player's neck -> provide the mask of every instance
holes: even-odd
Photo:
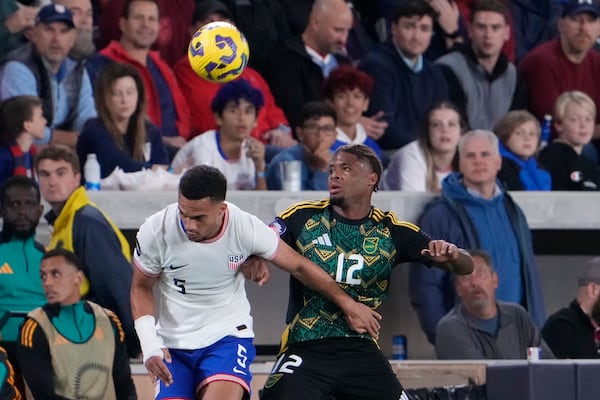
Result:
[[[359,220],[367,217],[371,210],[371,203],[356,202],[349,203],[351,202],[346,202],[342,204],[333,206],[334,211],[341,216],[346,219],[353,220]]]

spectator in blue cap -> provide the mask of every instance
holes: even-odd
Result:
[[[31,43],[24,44],[8,54],[0,78],[0,100],[19,95],[34,95],[42,98],[44,116],[48,122],[44,137],[39,143],[60,143],[75,147],[79,132],[88,119],[96,116],[91,84],[82,62],[67,57],[74,44],[76,33],[72,14],[65,6],[58,4],[50,4],[41,8],[36,17],[31,33]]]

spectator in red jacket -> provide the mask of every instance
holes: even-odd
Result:
[[[287,120],[282,110],[276,104],[268,84],[256,70],[247,66],[240,77],[246,80],[255,88],[261,92],[265,100],[265,106],[259,110],[256,126],[252,132],[252,136],[267,144],[267,160],[271,158],[279,149],[289,147],[296,143],[292,136]],[[211,101],[223,84],[208,82],[200,77],[192,70],[187,55],[178,61],[174,68],[180,87],[188,103],[190,114],[191,131],[189,139],[207,131],[217,128],[214,116],[211,110]],[[207,0],[199,3],[193,18],[193,25],[189,28],[193,33],[202,26],[210,22],[221,21],[232,23],[230,12],[222,2],[215,0]]]
[[[119,22],[122,35],[119,41],[111,41],[109,45],[100,51],[100,55],[118,62],[130,64],[135,67],[142,77],[147,95],[147,110],[150,120],[161,128],[164,142],[172,153],[184,145],[190,134],[189,113],[187,103],[180,89],[172,70],[157,52],[150,50],[157,40],[160,28],[158,0],[127,0],[124,6],[122,15]]]

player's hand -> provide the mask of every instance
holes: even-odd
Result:
[[[148,359],[145,364],[146,368],[151,379],[155,384],[159,379],[163,382],[166,387],[170,386],[173,382],[173,378],[170,372],[165,363],[171,363],[172,359],[169,350],[165,348],[162,348],[164,358],[158,356],[154,356]]]
[[[345,313],[345,317],[350,327],[355,331],[359,333],[367,333],[374,338],[378,339],[381,326],[379,322],[383,316],[364,304],[354,301],[350,308]]]
[[[368,136],[374,139],[374,140],[378,140],[385,132],[389,124],[384,120],[384,111],[380,111],[373,116],[369,117],[362,116],[359,121],[363,126]]]
[[[239,271],[243,274],[246,279],[256,282],[259,286],[263,286],[269,279],[271,275],[270,269],[266,260],[260,257],[255,256],[251,256],[239,267]]]
[[[441,263],[453,261],[457,260],[459,255],[459,251],[457,246],[451,243],[447,242],[443,240],[431,240],[429,244],[428,248],[421,251],[421,254],[427,257],[435,263]]]

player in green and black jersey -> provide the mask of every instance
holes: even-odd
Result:
[[[399,263],[416,261],[446,269],[459,274],[469,274],[473,267],[472,259],[467,253],[448,242],[432,239],[411,223],[399,221],[393,212],[384,212],[370,205],[372,193],[377,190],[382,168],[378,158],[366,145],[348,145],[337,150],[330,163],[329,200],[297,203],[281,213],[271,225],[287,243],[328,272],[348,294],[358,301],[377,309],[387,295],[392,269]],[[288,326],[282,338],[282,351],[266,383],[260,399],[320,399],[330,394],[339,399],[376,399],[380,400],[405,398],[402,388],[388,362],[378,347],[375,338],[355,332],[350,328],[343,315],[330,301],[292,278],[290,282],[290,301],[288,309]]]

